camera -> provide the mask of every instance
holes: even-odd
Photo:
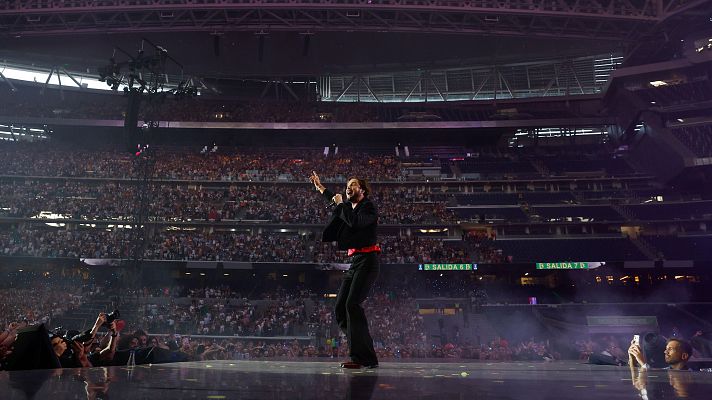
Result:
[[[58,327],[52,330],[52,336],[58,337],[67,343],[68,349],[71,349],[72,342],[77,342],[84,343],[92,338],[91,334],[91,330],[87,330],[82,332],[75,330],[65,330],[64,331],[62,327]]]
[[[116,319],[120,318],[120,314],[119,310],[114,310],[114,311],[108,314],[106,314],[106,320],[105,324],[108,325],[115,321]]]
[[[71,337],[71,341],[76,342],[83,343],[87,342],[92,339],[92,336],[91,329],[78,333]]]

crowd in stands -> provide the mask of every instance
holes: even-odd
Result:
[[[280,102],[274,101],[226,101],[194,99],[165,102],[154,117],[161,120],[178,121],[235,122],[279,123],[296,122],[380,122],[383,115],[375,105],[359,104],[344,104],[285,101]]]
[[[496,231],[489,232],[473,230],[463,234],[463,238],[466,243],[468,243],[473,250],[473,258],[476,262],[483,263],[492,263],[494,264],[511,262],[511,257],[507,256],[501,249],[497,247],[496,241]]]
[[[588,337],[579,339],[574,342],[575,348],[579,353],[578,358],[581,360],[589,360],[590,357],[595,354],[607,354],[618,360],[626,360],[627,356],[626,349],[630,343],[630,338],[619,335],[601,335],[598,337]]]
[[[271,341],[228,339],[191,339],[180,349],[192,360],[221,360],[266,359],[274,358],[284,360],[313,357],[343,359],[348,357],[348,350],[344,339],[329,339],[322,345],[317,346],[313,344],[301,342],[297,340]],[[502,347],[499,341],[481,345],[456,345],[451,343],[426,346],[421,344],[413,345],[386,347],[376,346],[376,352],[380,360],[407,359],[447,359],[505,361],[554,361],[558,355],[551,351],[547,342],[532,340]]]
[[[9,329],[0,340],[0,352],[8,352],[12,343],[8,336],[23,326],[44,323],[49,326],[62,314],[91,304],[96,299],[106,299],[119,292],[124,298],[125,327],[99,325],[97,339],[81,351],[88,355],[81,365],[89,362],[98,365],[125,364],[129,352],[152,348],[161,349],[163,360],[175,361],[224,359],[233,360],[264,358],[295,359],[303,357],[327,357],[342,359],[348,357],[346,344],[333,319],[334,300],[301,284],[288,289],[247,282],[236,285],[197,286],[157,285],[127,290],[120,284],[107,282],[105,287],[82,282],[92,282],[98,279],[77,268],[57,275],[53,272],[32,274],[12,272],[0,285],[0,323]],[[522,332],[497,331],[501,336],[481,342],[469,336],[456,335],[445,337],[427,329],[419,307],[423,302],[415,297],[436,299],[442,296],[472,299],[472,311],[490,303],[483,285],[466,274],[456,279],[430,274],[403,277],[385,275],[364,303],[379,359],[442,358],[500,361],[549,361],[574,357],[586,360],[594,353],[610,355],[618,360],[626,360],[626,338],[615,336],[578,336],[562,346],[560,338],[538,336],[525,339],[509,339]],[[698,331],[691,340],[697,353],[703,356],[709,354],[711,342],[706,333]],[[118,335],[115,360],[98,358],[98,351],[111,344],[110,333]],[[683,337],[681,330],[674,326],[670,337]]]
[[[611,154],[603,149],[577,149],[575,161],[568,161],[573,151],[567,148],[541,154],[536,151],[520,154],[516,151],[481,154],[462,147],[443,148],[433,147],[413,148],[407,158],[402,151],[398,157],[392,151],[339,148],[329,148],[326,156],[323,149],[311,148],[220,147],[209,143],[202,150],[198,147],[151,146],[139,155],[109,147],[93,149],[70,147],[57,142],[49,146],[41,143],[0,142],[0,165],[3,169],[3,175],[78,178],[136,179],[148,164],[152,179],[165,180],[239,182],[306,182],[313,171],[318,171],[323,182],[345,182],[349,176],[359,176],[372,182],[439,179],[441,174],[453,176],[452,163],[470,165],[470,170],[460,168],[464,178],[475,179],[469,173],[501,179],[504,172],[509,176],[521,175],[526,179],[548,174],[535,170],[531,160],[562,164],[567,171],[571,165],[576,165],[578,172],[589,172],[595,175],[629,175],[633,172],[622,159],[611,159]],[[418,174],[416,170],[409,170],[414,165],[441,169],[436,176]],[[510,171],[514,165],[522,166],[522,170]],[[552,171],[559,174],[552,163]],[[424,154],[412,154],[417,150]],[[458,161],[449,161],[453,157]]]
[[[205,337],[179,334],[155,335],[143,329],[126,329],[118,331],[113,323],[105,334],[99,332],[91,342],[85,344],[80,357],[76,353],[81,345],[74,346],[75,353],[64,354],[60,358],[63,367],[124,365],[127,359],[136,363],[190,361],[229,360],[233,361],[250,360],[299,360],[321,358],[340,360],[348,357],[348,351],[344,337],[331,338],[318,342],[284,338],[279,340],[250,338]],[[549,362],[569,358],[566,354],[559,353],[548,340],[538,340],[533,338],[512,343],[503,337],[496,337],[492,341],[478,345],[467,343],[430,344],[416,338],[411,338],[412,344],[405,344],[395,341],[386,345],[375,340],[376,350],[381,361],[397,359],[427,359],[478,360],[494,362],[520,361]],[[617,342],[624,342],[610,335],[596,338],[587,337],[576,341],[576,345],[581,351],[579,361],[601,363],[601,357],[605,357],[604,363],[625,365],[627,357],[624,347]],[[17,331],[17,325],[12,325],[0,334],[0,360],[5,360],[12,352],[13,336]],[[106,355],[100,351],[104,346],[112,351]],[[598,354],[596,358],[590,356]]]
[[[131,240],[130,233],[122,230],[109,231],[99,230],[84,230],[80,231],[62,230],[26,230],[15,229],[8,231],[0,231],[0,249],[3,256],[59,257],[65,257],[76,258],[80,257],[99,258],[129,258],[131,249]]]
[[[201,96],[194,98],[166,98],[140,110],[139,119],[151,118],[163,121],[284,123],[290,122],[323,123],[336,122],[347,123],[419,121],[459,121],[548,118],[582,114],[582,110],[572,111],[571,107],[565,107],[528,105],[526,112],[502,113],[489,104],[475,104],[471,101],[445,104],[412,104],[356,103],[256,100],[222,98],[218,99]],[[1,116],[44,118],[103,119],[113,120],[124,119],[127,99],[123,96],[115,94],[79,93],[64,91],[61,96],[50,89],[45,95],[37,96],[35,91],[24,89],[0,100]]]
[[[230,290],[208,288],[200,297],[188,297],[192,301],[187,305],[159,305],[150,303],[150,298],[140,304],[137,319],[126,321],[126,327],[119,340],[115,350],[119,352],[154,347],[181,353],[173,356],[173,360],[192,360],[276,358],[320,357],[345,358],[348,351],[344,336],[339,333],[331,317],[333,301],[316,301],[311,316],[305,314],[305,298],[299,296],[270,300],[258,309],[245,298],[239,306],[223,302],[222,296],[232,296],[236,294]],[[491,343],[477,345],[468,343],[431,343],[426,332],[414,298],[403,292],[391,292],[374,294],[365,303],[366,312],[369,317],[376,350],[380,359],[406,358],[457,358],[491,360],[540,360],[554,358],[544,342],[529,341],[510,346],[506,340],[498,338]],[[288,339],[275,341],[268,338],[303,334],[307,323],[331,327],[332,336],[316,338],[318,340]],[[259,336],[270,340],[235,338],[229,336]],[[159,334],[151,336],[148,332]],[[12,298],[3,301],[12,302]]]
[[[364,306],[365,311],[368,316],[375,348],[379,350],[379,357],[394,356],[393,352],[399,351],[403,353],[411,354],[428,342],[423,323],[423,318],[418,313],[416,300],[402,292],[397,294],[393,292],[383,293],[372,294]]]
[[[313,293],[303,292],[296,296],[290,296],[283,293],[273,292],[265,296],[274,299],[257,308],[244,298],[234,305],[218,302],[208,305],[208,300],[192,297],[190,305],[164,307],[153,305],[143,305],[138,325],[158,333],[169,333],[168,341],[174,340],[176,333],[183,336],[194,334],[225,336],[287,336],[304,333],[309,324],[329,328],[326,339],[315,346],[313,342],[287,341],[282,342],[219,338],[197,338],[184,340],[184,351],[194,359],[218,359],[324,357],[345,358],[347,354],[345,339],[339,332],[332,319],[333,301],[318,300]],[[432,341],[427,333],[416,302],[409,290],[390,288],[386,290],[380,288],[364,302],[364,309],[369,318],[375,349],[380,359],[404,358],[458,358],[507,361],[512,360],[547,360],[560,359],[561,355],[552,350],[548,342],[531,339],[510,345],[504,338],[496,338],[490,342],[477,345],[457,338],[444,343]],[[231,298],[237,294],[229,289],[218,294],[219,299]],[[304,311],[307,300],[311,304],[312,314],[307,317]],[[198,348],[201,344],[216,351],[203,355],[203,350]],[[187,325],[173,321],[187,320]],[[159,318],[164,312],[167,317]]]
[[[80,292],[76,290],[57,290],[51,285],[46,285],[27,288],[0,288],[0,326],[6,327],[15,321],[22,322],[24,326],[50,322],[53,316],[60,315],[65,312],[80,306],[82,297]]]
[[[407,169],[414,165],[442,168],[440,173],[453,177],[452,165],[459,165],[464,178],[473,179],[469,174],[496,179],[521,175],[525,179],[551,174],[558,175],[573,169],[580,175],[587,171],[594,175],[620,176],[634,173],[622,159],[611,159],[611,152],[604,148],[580,148],[572,150],[565,148],[543,153],[533,150],[529,153],[513,151],[483,154],[461,147],[443,148],[433,147],[413,148],[407,158],[402,150],[398,157],[391,150],[369,151],[345,148],[330,148],[325,156],[323,148],[220,147],[211,142],[202,147],[150,146],[139,155],[114,148],[85,149],[54,143],[50,146],[43,144],[6,142],[0,144],[0,165],[3,169],[3,175],[77,178],[136,179],[147,163],[153,179],[166,180],[248,182],[307,182],[312,171],[317,171],[324,182],[345,182],[349,176],[360,176],[372,182],[437,179],[441,176],[417,174]],[[536,170],[530,160],[549,163],[549,172]]]
[[[446,262],[460,263],[469,262],[470,258],[466,248],[451,246],[446,242],[440,239],[426,238],[415,236],[409,237],[383,237],[381,244],[383,251],[381,259],[381,263],[392,263],[396,264],[411,263],[425,263],[444,262],[442,260],[449,260]]]
[[[275,149],[226,149],[215,152],[201,153],[199,149],[171,148],[152,149],[139,156],[116,150],[95,150],[43,147],[35,144],[5,143],[0,146],[0,164],[5,175],[68,177],[114,178],[119,179],[134,178],[138,176],[136,168],[144,168],[136,161],[141,158],[151,164],[153,179],[229,181],[283,181],[306,182],[313,171],[318,171],[323,181],[345,182],[348,176],[360,176],[372,181],[387,181],[402,180],[404,173],[398,160],[392,155],[373,155],[356,152],[340,152],[337,157],[333,154],[326,156],[317,149],[293,149],[285,154],[277,154]]]
[[[50,91],[45,95],[38,95],[39,89],[35,91],[27,90],[18,91],[9,96],[3,96],[0,102],[0,108],[2,116],[9,116],[39,118],[118,119],[123,119],[123,115],[126,105],[126,97],[115,95],[111,95],[76,93],[68,91],[60,96],[55,91]]]
[[[316,224],[325,222],[329,214],[326,201],[305,186],[279,185],[253,185],[216,189],[182,186],[157,185],[149,190],[151,198],[148,213],[150,219],[158,221],[220,221],[255,220],[284,223],[303,223]],[[94,220],[130,220],[135,213],[137,192],[134,183],[106,182],[91,184],[74,181],[53,182],[28,180],[23,182],[5,182],[0,191],[0,215],[9,217],[32,218],[50,210],[54,218]],[[379,224],[449,223],[454,221],[454,214],[447,209],[445,202],[413,201],[415,197],[421,198],[425,195],[407,196],[402,188],[382,187],[371,198],[379,205]]]
[[[153,293],[145,287],[143,295],[156,295],[149,297],[144,297],[139,306],[137,325],[155,332],[201,335],[242,336],[292,336],[296,334],[304,334],[308,323],[326,323],[323,311],[316,310],[311,315],[307,315],[305,300],[311,298],[315,295],[306,289],[293,293],[281,289],[263,292],[258,297],[257,303],[254,303],[244,295],[227,286],[196,289],[168,288]],[[188,301],[179,301],[184,296]],[[166,298],[170,301],[157,302]]]
[[[62,218],[98,220],[128,219],[132,217],[135,195],[135,190],[133,185],[106,182],[98,185],[88,185],[84,182],[72,181],[55,182],[41,181],[27,181],[25,182],[3,182],[0,192],[0,203],[3,209],[0,215],[11,217],[26,218],[36,217],[43,211],[51,210],[53,214],[65,216]]]
[[[325,201],[305,182],[311,171],[318,170],[334,190],[348,177],[328,171],[346,171],[376,180],[400,181],[406,177],[404,164],[397,157],[342,151],[338,157],[326,156],[316,150],[238,151],[234,149],[205,154],[184,148],[167,148],[156,150],[148,157],[153,163],[157,181],[145,188],[123,178],[135,178],[136,157],[115,151],[75,150],[14,143],[0,145],[0,165],[7,176],[0,181],[0,217],[27,218],[79,219],[90,221],[131,221],[136,214],[138,195],[148,196],[148,221],[171,222],[232,222],[323,225],[328,219],[330,210]],[[544,208],[523,204],[522,195],[564,193],[522,184],[503,185],[493,192],[492,186],[458,188],[458,195],[448,192],[449,186],[398,184],[377,184],[371,196],[377,205],[380,225],[449,225],[468,220],[483,223],[491,221],[533,221],[544,210],[562,216],[556,220],[562,222],[571,217],[618,221],[629,218],[609,206],[565,205]],[[162,224],[150,234],[145,256],[150,259],[223,261],[277,261],[333,262],[344,258],[330,245],[321,243],[310,235],[251,235],[243,232],[190,228],[164,232]],[[131,255],[131,235],[112,226],[90,230],[69,221],[66,230],[32,230],[31,223],[0,230],[0,254],[13,256],[121,258]],[[434,240],[415,243],[412,238],[384,239],[383,262],[404,263],[435,261],[493,263],[532,261],[529,251],[542,252],[538,242],[528,241],[528,248],[516,240],[499,241],[489,233],[485,235],[468,235],[462,242]],[[631,208],[635,217],[648,208],[653,220],[663,213],[683,219],[692,219],[702,214],[708,205],[704,202],[694,205],[703,212],[682,212],[687,204],[666,202]],[[620,237],[617,241],[577,240],[599,254],[601,248],[614,244],[625,251],[609,252],[612,261],[647,258]],[[496,200],[497,194],[506,195],[508,207],[451,207],[457,205]],[[221,180],[243,181],[238,185],[210,185]],[[593,185],[600,189],[605,185],[620,186],[620,182],[611,181]],[[488,161],[508,158],[493,154],[482,157]],[[508,236],[524,234],[529,228],[521,228]],[[549,242],[566,248],[569,241]],[[572,156],[567,148],[561,154]],[[599,218],[597,212],[608,211]]]
[[[170,234],[162,235],[156,238],[156,246],[148,249],[147,254],[149,259],[216,261],[226,260],[235,261],[264,262],[293,262],[297,260],[306,260],[306,238],[298,235],[252,235],[240,233],[230,233],[228,234],[205,235],[199,234]]]
[[[0,326],[6,326],[13,321],[22,322],[31,325],[41,323],[51,323],[54,317],[80,307],[85,299],[99,295],[105,291],[105,286],[91,282],[77,284],[78,281],[82,281],[81,271],[51,268],[49,265],[41,271],[34,270],[26,271],[21,267],[11,272],[4,274],[0,282]]]
[[[324,243],[312,235],[262,233],[258,234],[231,232],[206,234],[194,232],[184,233],[164,231],[150,238],[144,253],[144,259],[155,260],[227,261],[262,262],[313,262],[320,263],[347,262],[346,253],[337,249],[333,243]],[[122,229],[112,230],[88,229],[76,230],[15,229],[8,231],[0,231],[0,255],[11,256],[86,258],[130,258],[133,250],[131,231]],[[446,241],[415,236],[407,237],[383,236],[379,240],[382,250],[381,263],[392,263],[468,262],[469,255],[466,247],[451,246]]]
[[[139,114],[139,119],[151,118],[166,121],[235,122],[277,123],[292,122],[377,122],[386,117],[394,122],[401,116],[408,111],[399,107],[391,112],[383,110],[378,105],[356,104],[345,104],[287,101],[208,100],[201,98],[185,98],[180,100],[166,99],[159,104],[153,104],[151,108],[145,107]],[[1,102],[3,116],[46,118],[106,119],[116,120],[124,118],[126,103],[125,97],[112,94],[100,94],[78,95],[67,91],[62,98],[49,94],[45,96],[28,95],[23,91],[7,98]]]
[[[140,326],[147,326],[151,331],[164,332],[175,332],[187,334],[234,336],[291,336],[298,332],[302,332],[307,321],[303,301],[292,301],[286,300],[274,302],[258,313],[248,300],[238,305],[227,305],[223,303],[207,304],[203,300],[199,300],[189,306],[181,306],[174,304],[167,306],[145,305],[147,314],[141,321]]]
[[[436,357],[441,357],[459,359],[474,359],[494,361],[547,361],[560,360],[562,356],[553,350],[548,341],[531,339],[511,344],[504,338],[498,337],[488,343],[477,346],[468,344],[460,345],[450,343],[442,346],[442,350],[437,349],[434,353]]]

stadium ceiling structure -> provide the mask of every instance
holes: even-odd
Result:
[[[30,0],[26,1],[9,1],[0,3],[0,36],[43,36],[67,34],[164,32],[294,31],[307,33],[325,31],[364,32],[407,32],[490,35],[500,36],[596,39],[628,42],[637,40],[678,14],[710,5],[711,0],[475,0],[471,1],[449,0],[91,0],[67,0],[61,1]]]
[[[620,66],[632,66],[672,59],[680,55],[683,39],[712,27],[712,0],[31,0],[0,2],[0,73],[11,80],[14,66],[24,78],[53,84],[52,70],[86,78],[88,88],[99,69],[118,53],[134,53],[147,39],[162,46],[171,56],[181,60],[186,71],[226,93],[247,82],[306,82],[319,88],[319,98],[334,101],[437,101],[516,98],[601,93],[610,72]]]

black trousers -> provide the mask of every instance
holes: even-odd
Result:
[[[352,361],[365,365],[377,364],[378,360],[373,345],[373,341],[369,331],[367,319],[361,304],[366,298],[374,284],[379,272],[378,254],[374,252],[369,253],[358,253],[354,255],[350,269],[346,272],[336,300],[335,317],[340,328],[347,336],[349,348],[349,355]]]

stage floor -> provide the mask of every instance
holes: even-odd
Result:
[[[336,361],[212,361],[102,368],[5,372],[0,372],[0,400],[29,399],[158,399],[283,399],[287,400],[308,399],[521,399],[527,400],[550,399],[607,399],[712,399],[712,373],[651,370],[644,376],[632,375],[628,367],[587,365],[575,362],[530,363],[526,362],[441,362],[419,362],[385,362],[376,370],[341,370]]]

